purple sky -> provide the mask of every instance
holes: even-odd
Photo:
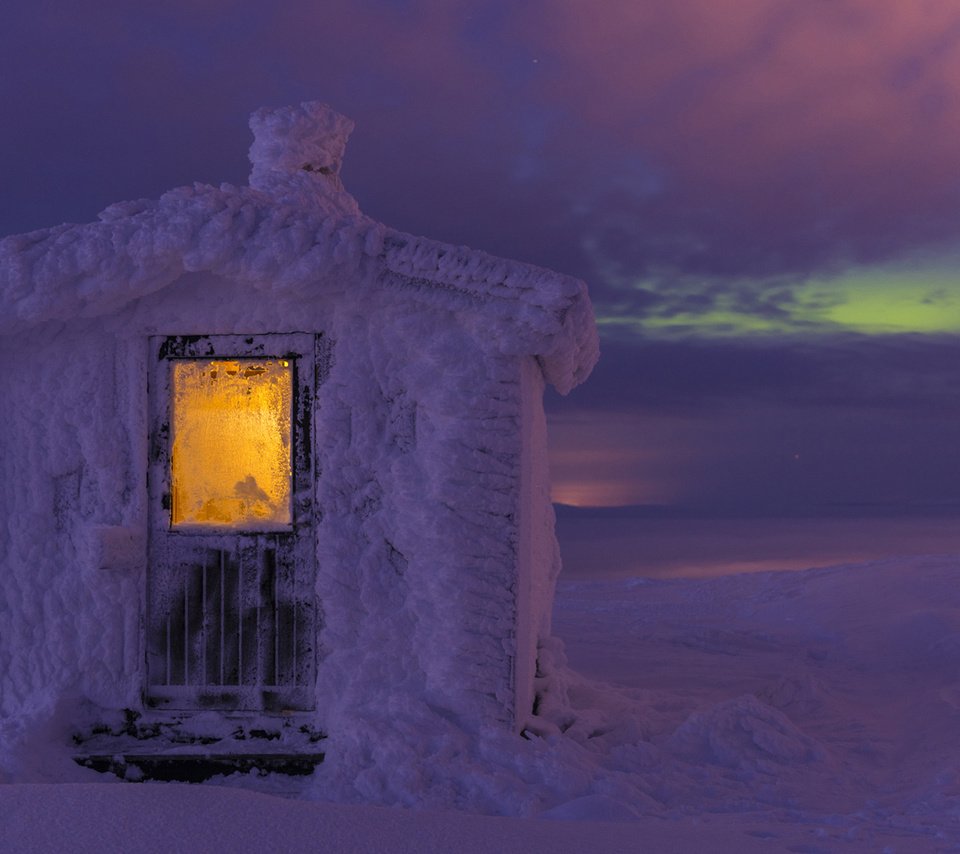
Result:
[[[851,504],[907,508],[960,505],[960,9],[952,0],[514,0],[339,0],[268,3],[258,0],[166,0],[162,5],[106,0],[57,4],[38,1],[7,10],[0,36],[0,235],[92,218],[107,204],[193,182],[246,182],[247,115],[258,106],[322,99],[357,122],[345,160],[343,180],[367,213],[396,227],[568,272],[587,280],[602,323],[604,357],[592,380],[566,400],[550,397],[558,498],[577,503],[691,504],[718,511],[840,513]]]

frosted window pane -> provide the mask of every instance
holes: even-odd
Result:
[[[292,365],[287,360],[232,360],[172,361],[172,526],[210,526],[260,530],[287,527],[291,524],[291,459]]]

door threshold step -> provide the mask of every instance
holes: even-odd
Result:
[[[156,781],[203,782],[217,775],[248,774],[253,771],[261,775],[272,773],[294,776],[308,776],[324,761],[323,752],[301,753],[261,752],[255,753],[234,753],[184,750],[180,748],[174,753],[135,751],[116,753],[76,753],[73,758],[77,764],[102,773],[112,773],[120,779],[129,782]]]
[[[151,780],[203,781],[217,775],[258,772],[301,776],[310,775],[325,757],[321,747],[326,735],[309,722],[293,717],[234,717],[210,712],[169,716],[144,715],[132,708],[106,715],[108,720],[73,734],[73,758],[77,764],[130,781]]]

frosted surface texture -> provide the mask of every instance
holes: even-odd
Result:
[[[173,361],[172,366],[172,523],[174,527],[204,525],[245,529],[279,528],[291,524],[291,431],[292,369],[286,360],[240,360]]]

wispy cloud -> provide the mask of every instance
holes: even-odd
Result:
[[[947,496],[960,468],[952,431],[960,398],[960,312],[956,271],[960,269],[960,9],[953,0],[530,0],[289,0],[173,0],[153,5],[116,0],[79,0],[70,4],[13,4],[0,31],[0,186],[0,234],[89,218],[112,201],[157,194],[190,181],[246,181],[247,114],[258,106],[321,98],[357,121],[344,166],[345,183],[367,213],[400,228],[576,274],[589,282],[607,343],[596,375],[571,400],[550,405],[558,416],[561,481],[621,500],[766,500],[780,489],[798,501],[873,491],[898,500],[923,493]],[[586,461],[574,452],[599,442],[607,451]],[[792,457],[803,438],[810,466],[800,469]]]

